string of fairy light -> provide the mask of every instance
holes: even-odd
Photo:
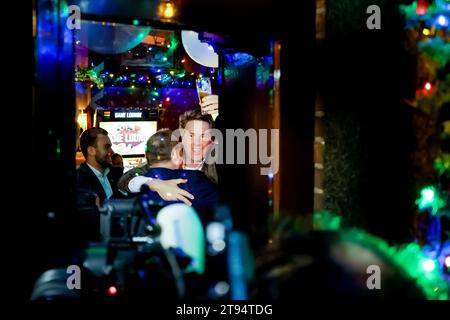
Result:
[[[427,66],[427,69],[418,69],[418,80],[415,99],[413,105],[422,110],[434,118],[442,105],[450,100],[445,93],[450,84],[450,74],[444,70],[450,61],[450,35],[448,30],[450,18],[450,0],[417,0],[408,5],[400,5],[400,10],[405,18],[405,27],[417,42],[419,66]],[[450,278],[450,240],[444,241],[441,235],[442,231],[440,224],[441,218],[446,217],[450,219],[450,214],[448,202],[448,194],[433,184],[427,184],[419,191],[420,197],[415,201],[419,214],[428,219],[427,243],[424,247],[415,242],[407,245],[400,251],[394,251],[393,256],[399,264],[403,265],[409,274],[418,280],[424,289],[428,299],[448,299],[448,282]],[[436,173],[440,176],[450,171],[450,156],[443,153],[435,161]],[[441,282],[446,279],[447,283]]]
[[[149,72],[138,72],[130,70],[127,66],[124,71],[119,73],[117,72],[103,71],[98,73],[93,68],[78,68],[75,75],[75,80],[81,82],[90,82],[91,89],[94,85],[97,89],[102,90],[105,86],[112,87],[120,87],[132,90],[140,88],[150,89],[149,95],[153,101],[159,100],[167,102],[170,102],[170,97],[161,100],[160,93],[160,88],[187,88],[196,89],[196,80],[207,76],[213,80],[218,69],[210,68],[206,74],[183,71],[167,70],[160,68],[151,68]]]
[[[91,87],[96,87],[101,90],[106,86],[119,86],[134,89],[138,87],[147,87],[152,86],[156,96],[157,87],[172,87],[195,88],[195,80],[207,77],[214,81],[216,77],[217,68],[207,68],[207,70],[202,72],[187,72],[184,66],[187,61],[187,57],[183,57],[180,61],[182,71],[175,68],[166,67],[173,63],[173,59],[174,53],[178,47],[179,43],[175,35],[166,37],[162,43],[156,43],[147,47],[136,47],[135,51],[127,51],[136,55],[143,54],[158,49],[156,57],[152,57],[151,64],[154,66],[144,67],[146,71],[142,71],[142,65],[135,69],[141,70],[135,72],[132,67],[125,67],[123,71],[112,71],[104,70],[96,73],[94,64],[92,62],[90,68],[82,67],[77,67],[75,75],[75,81],[82,82],[91,82]],[[104,21],[100,22],[92,21],[92,23],[98,23],[105,26],[116,26],[117,23]],[[170,11],[174,9],[171,4],[171,1],[163,1],[164,7]],[[141,26],[143,22],[135,18],[131,23],[135,26]],[[80,41],[76,40],[76,44],[81,45]],[[160,51],[165,48],[164,52]]]
[[[450,53],[449,32],[448,28],[450,23],[450,0],[436,0],[432,2],[428,0],[419,0],[413,2],[409,5],[400,5],[400,9],[406,20],[405,29],[417,29],[418,46],[421,51],[442,66],[450,59]],[[421,86],[417,90],[417,94],[418,98],[425,98],[434,92],[438,90],[437,86],[436,79],[425,79]]]
[[[117,87],[126,88],[129,90],[136,90],[142,88],[149,89],[149,99],[157,103],[158,107],[162,107],[164,102],[169,103],[172,99],[168,96],[162,98],[160,92],[161,88],[187,88],[196,89],[196,80],[205,76],[201,73],[188,73],[185,71],[177,72],[172,70],[167,73],[162,72],[160,68],[156,68],[152,73],[142,72],[121,73],[119,74],[105,71],[98,74],[92,69],[79,69],[76,73],[76,81],[89,81],[91,88],[95,86],[101,91],[105,86],[110,87]],[[210,68],[209,75],[214,81],[216,69]]]
[[[417,240],[402,245],[392,246],[382,239],[374,236],[360,229],[341,229],[340,216],[324,211],[320,211],[313,214],[314,230],[340,230],[339,234],[341,241],[352,242],[364,245],[386,255],[396,265],[416,281],[417,285],[421,288],[427,299],[438,300],[448,300],[450,292],[450,239],[443,241],[440,228],[429,227],[427,233],[427,244],[421,245]],[[450,0],[437,0],[432,3],[428,1],[419,0],[407,5],[400,5],[400,9],[406,19],[406,29],[416,31],[418,49],[428,59],[433,60],[437,69],[444,68],[450,61],[450,39],[448,30],[450,13]],[[425,186],[419,191],[420,195],[416,201],[419,214],[438,224],[442,217],[450,218],[450,206],[448,202],[448,192],[430,184]],[[423,101],[427,100],[432,104],[439,104],[443,102],[448,102],[449,97],[442,95],[439,100],[436,97],[441,89],[449,86],[450,75],[446,73],[444,79],[426,79],[416,91],[416,107],[425,108]],[[450,154],[442,154],[435,163],[435,167],[439,175],[447,173],[450,177]]]
[[[160,67],[147,68],[151,72],[142,72],[128,71],[130,67],[126,67],[124,72],[117,72],[103,71],[99,73],[94,70],[94,68],[86,68],[78,67],[75,74],[75,80],[81,82],[87,81],[92,83],[92,87],[95,85],[98,89],[102,89],[106,85],[127,87],[134,88],[139,86],[147,87],[153,85],[156,87],[161,87],[165,86],[170,87],[176,87],[195,88],[195,81],[204,77],[208,77],[215,81],[217,69],[215,68],[210,68],[205,74],[201,73],[174,70],[166,70]],[[181,63],[184,63],[185,58],[183,58]]]
[[[105,84],[113,86],[125,86],[133,88],[133,86],[143,86],[154,85],[159,87],[164,86],[185,87],[190,88],[195,87],[195,80],[200,79],[205,76],[201,73],[188,72],[184,71],[179,72],[174,70],[171,70],[167,72],[163,72],[162,68],[153,68],[152,72],[132,72],[130,73],[126,72],[118,74],[107,71],[103,72],[96,77],[100,77]],[[215,69],[211,67],[209,76],[214,80]]]

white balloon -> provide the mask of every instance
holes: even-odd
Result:
[[[218,68],[218,54],[212,49],[208,43],[202,42],[199,39],[199,35],[197,32],[189,30],[182,30],[181,35],[182,43],[188,55],[196,62],[201,65],[213,68]]]

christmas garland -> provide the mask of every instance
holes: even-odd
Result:
[[[75,72],[75,81],[78,82],[84,82],[91,83],[96,85],[99,90],[103,89],[104,85],[104,83],[102,79],[93,68],[86,68],[77,66],[77,68]]]

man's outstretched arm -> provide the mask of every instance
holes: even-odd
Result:
[[[145,166],[137,167],[126,172],[118,181],[118,188],[128,193],[135,194],[139,193],[143,184],[147,184],[151,191],[157,192],[162,199],[168,201],[181,201],[190,206],[193,204],[188,199],[194,199],[193,195],[186,191],[178,187],[178,184],[188,182],[184,179],[161,180],[143,176],[150,169],[146,164]]]

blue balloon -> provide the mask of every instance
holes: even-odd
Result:
[[[139,26],[119,24],[112,25],[108,23],[104,25],[102,23],[82,20],[81,23],[81,27],[76,33],[77,39],[85,46],[91,50],[101,54],[118,54],[123,53],[134,48],[141,43],[151,30],[151,27],[147,26]]]

